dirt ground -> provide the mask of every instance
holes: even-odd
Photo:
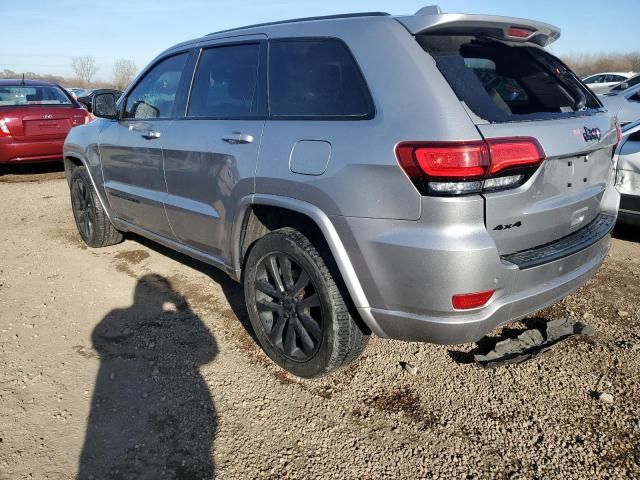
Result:
[[[240,286],[212,268],[130,235],[121,245],[98,250],[85,248],[77,235],[70,210],[67,187],[59,168],[33,169],[13,169],[0,177],[0,479],[110,479],[293,478],[458,478],[567,479],[640,478],[640,229],[617,228],[611,254],[596,277],[571,297],[525,321],[496,332],[481,345],[440,346],[373,339],[358,363],[319,381],[300,381],[274,366],[250,338]],[[573,317],[593,326],[594,335],[568,338],[530,362],[491,369],[478,367],[469,352],[548,320]],[[401,367],[402,361],[417,365],[415,377]],[[612,395],[612,404],[597,397],[602,392]]]

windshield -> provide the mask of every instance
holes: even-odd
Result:
[[[58,86],[18,86],[0,86],[0,106],[18,106],[41,105],[73,105],[71,100]]]
[[[437,67],[447,80],[458,97],[478,116],[491,122],[504,122],[553,118],[582,114],[585,110],[601,108],[598,100],[562,62],[541,48],[525,45],[503,42],[480,36],[470,35],[430,35],[417,35],[417,42],[435,59]]]

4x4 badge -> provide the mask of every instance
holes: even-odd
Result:
[[[508,224],[500,225],[497,226],[492,230],[499,231],[514,228],[522,226],[522,225],[521,221],[518,221],[512,224]]]
[[[596,140],[600,140],[601,138],[601,132],[599,128],[587,128],[585,125],[583,133],[583,137],[585,141]]]

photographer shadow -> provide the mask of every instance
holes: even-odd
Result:
[[[116,309],[107,314],[92,332],[93,346],[100,356],[100,366],[95,385],[84,443],[77,476],[79,480],[96,479],[175,479],[184,480],[209,479],[214,477],[213,444],[217,421],[215,408],[207,385],[198,368],[213,360],[218,351],[214,337],[197,315],[192,311],[184,297],[174,291],[169,281],[160,275],[151,274],[140,277],[135,288],[133,305],[125,309]]]

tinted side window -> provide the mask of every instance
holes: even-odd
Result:
[[[191,93],[187,115],[189,117],[219,117],[228,118],[249,116],[258,114],[258,73],[260,44],[243,44],[211,48],[203,51],[199,61]]]
[[[354,59],[344,44],[337,39],[295,39],[291,40],[271,41],[269,53],[269,105],[271,117],[370,117],[374,113],[368,90]]]
[[[188,57],[186,52],[163,60],[152,68],[137,85],[128,96],[125,108],[125,118],[143,119],[164,118],[171,117],[173,106],[182,76],[184,66]]]

